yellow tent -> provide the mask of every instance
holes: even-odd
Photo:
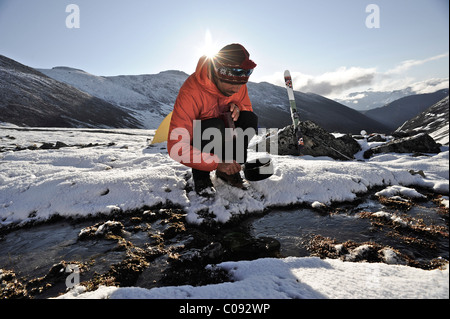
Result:
[[[161,123],[158,128],[152,141],[151,144],[154,144],[163,142],[167,141],[168,137],[168,133],[172,115],[172,112],[170,112]]]

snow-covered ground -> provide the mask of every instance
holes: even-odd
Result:
[[[248,191],[231,188],[213,176],[213,181],[220,195],[213,201],[200,200],[191,189],[190,170],[169,158],[164,144],[147,147],[155,131],[135,130],[33,129],[26,129],[3,125],[0,128],[0,195],[0,226],[45,219],[57,214],[64,216],[76,216],[132,209],[164,203],[171,203],[184,207],[189,223],[202,223],[202,211],[208,208],[218,222],[227,222],[233,215],[261,211],[267,207],[300,203],[312,205],[354,200],[358,193],[363,193],[376,186],[385,186],[389,195],[414,194],[407,186],[418,186],[430,189],[448,196],[449,188],[449,147],[443,147],[443,153],[414,157],[409,154],[379,154],[370,159],[345,162],[325,158],[282,156],[271,155],[275,168],[275,174],[267,180],[253,183]],[[80,286],[64,297],[113,298],[350,298],[448,298],[449,269],[428,271],[397,265],[343,262],[338,260],[290,257],[285,259],[265,259],[224,263],[217,265],[230,271],[236,282],[200,287],[170,287],[149,289],[103,287],[94,292],[82,293]],[[55,143],[59,141],[69,146],[58,149],[45,149],[13,151],[15,147],[40,146],[44,143]],[[259,153],[250,153],[251,158],[260,157]],[[365,142],[361,142],[364,149],[370,146]],[[422,170],[425,177],[420,174],[410,174]]]
[[[332,259],[321,259],[317,257],[305,257],[301,258],[289,257],[284,259],[266,258],[250,261],[227,262],[217,265],[233,274],[234,282],[196,287],[190,286],[166,287],[147,289],[133,287],[127,288],[108,287],[103,286],[92,292],[85,292],[85,287],[79,286],[59,298],[102,298],[121,299],[128,298],[137,299],[141,298],[224,299],[232,298],[239,299],[320,299],[324,298],[337,299],[402,299],[423,298],[432,299],[449,297],[449,269],[427,271],[415,268],[397,265],[390,265],[379,263],[355,263]]]

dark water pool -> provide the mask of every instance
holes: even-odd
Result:
[[[392,247],[414,258],[421,258],[430,259],[442,257],[448,260],[449,256],[449,239],[442,236],[429,236],[425,235],[427,244],[434,244],[437,248],[431,249],[426,245],[413,244],[405,239],[405,235],[401,238],[395,235],[395,229],[388,227],[375,227],[369,218],[360,218],[359,213],[384,211],[406,219],[409,217],[415,220],[422,220],[426,224],[446,227],[448,234],[448,225],[443,217],[439,212],[439,207],[431,201],[415,203],[409,210],[405,211],[385,206],[376,200],[367,199],[356,206],[342,206],[328,212],[319,211],[307,208],[286,210],[278,209],[272,211],[260,218],[254,219],[249,223],[250,233],[256,237],[266,236],[276,238],[281,244],[281,255],[286,256],[292,256],[301,257],[310,255],[307,249],[307,245],[314,236],[318,235],[330,238],[342,243],[350,240],[359,243],[371,241],[386,246]]]
[[[56,223],[39,225],[34,227],[21,229],[11,232],[4,236],[0,243],[0,268],[14,270],[19,276],[34,277],[39,277],[45,275],[53,264],[57,263],[62,260],[69,261],[78,261],[85,262],[98,256],[101,256],[96,265],[94,271],[102,271],[107,268],[110,263],[118,262],[123,258],[124,252],[120,251],[113,251],[116,243],[108,240],[78,241],[78,234],[82,228],[90,226],[93,222],[77,223],[70,223],[62,221]]]

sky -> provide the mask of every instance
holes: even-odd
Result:
[[[330,98],[338,98],[353,92],[368,90],[378,91],[400,89],[410,86],[418,92],[435,91],[449,86],[449,0],[292,0],[288,1],[270,0],[173,0],[169,1],[137,0],[0,0],[0,54],[35,68],[51,68],[57,66],[69,66],[100,76],[152,74],[167,70],[180,70],[190,74],[194,72],[199,57],[207,52],[216,51],[229,43],[241,43],[247,48],[252,59],[258,64],[250,80],[254,82],[265,81],[283,86],[283,71],[288,68],[293,76],[294,89],[323,95]],[[77,10],[68,5],[76,5]]]

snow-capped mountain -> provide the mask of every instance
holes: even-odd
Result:
[[[64,67],[56,67],[52,69],[39,69],[39,71],[59,81],[64,82],[90,94],[131,111],[136,118],[142,123],[143,127],[151,129],[157,128],[159,124],[172,109],[179,90],[188,76],[187,74],[179,71],[167,71],[152,75],[124,75],[111,77],[97,76],[80,70]],[[304,120],[311,120],[330,131],[335,131],[359,133],[363,129],[372,132],[387,130],[384,126],[352,109],[344,106],[336,102],[315,94],[295,92],[298,107]],[[285,89],[265,82],[261,83],[250,82],[248,86],[249,94],[255,111],[258,115],[260,127],[281,128],[291,123],[289,104]]]
[[[7,122],[23,126],[81,127],[100,127],[135,128],[140,127],[140,123],[131,115],[121,108],[66,84],[48,77],[32,68],[28,67],[6,57],[0,55],[0,121]]]
[[[117,106],[124,108],[135,116],[144,128],[157,128],[159,124],[172,109],[179,89],[189,75],[182,72],[176,71],[170,71],[164,72],[154,75],[142,75],[120,76],[109,77],[97,76],[81,70],[67,67],[56,67],[51,69],[37,69],[42,73],[56,80],[70,85],[78,89]]]
[[[97,76],[81,70],[67,67],[56,67],[52,69],[32,69],[8,58],[1,56],[0,68],[1,108],[0,121],[21,125],[34,126],[101,127],[118,127],[156,129],[164,118],[172,109],[180,88],[189,75],[179,71],[167,71],[157,74],[109,76]],[[319,95],[310,93],[295,92],[296,103],[302,120],[311,120],[330,132],[351,133],[359,133],[362,129],[368,132],[389,133],[399,126],[448,94],[448,90],[442,90],[435,93],[405,97],[381,108],[369,111],[365,114]],[[269,128],[283,128],[291,123],[289,104],[285,88],[264,82],[260,83],[248,82],[248,89],[254,110],[259,118],[259,126]]]
[[[350,108],[319,95],[311,93],[303,93],[296,90],[294,93],[296,104],[300,114],[301,120],[310,120],[316,123],[328,131],[333,132],[358,133],[364,129],[370,132],[384,132],[388,129],[383,125]],[[289,103],[285,88],[273,85],[266,82],[258,83],[249,82],[248,85],[249,94],[254,110],[258,115],[262,127],[270,127],[281,128],[292,123],[290,112]]]
[[[336,99],[336,101],[344,105],[359,111],[367,111],[371,109],[379,108],[392,102],[403,97],[415,94],[411,87],[400,90],[388,91],[372,91],[354,92],[349,94],[345,98],[341,99]]]
[[[377,91],[370,89],[364,91],[348,93],[345,97],[334,99],[338,102],[354,109],[363,112],[384,106],[401,98],[412,95],[435,92],[442,89],[448,88],[448,78],[435,78],[412,84],[410,86],[400,89],[389,91]]]
[[[424,132],[430,135],[435,141],[444,145],[449,145],[449,96],[447,96],[417,116],[404,123],[397,131],[416,132]]]
[[[396,129],[405,122],[419,114],[448,95],[448,89],[443,89],[432,93],[420,94],[416,94],[404,97],[394,101],[380,108],[373,109],[363,113],[366,114],[365,115],[387,126],[392,131]]]

